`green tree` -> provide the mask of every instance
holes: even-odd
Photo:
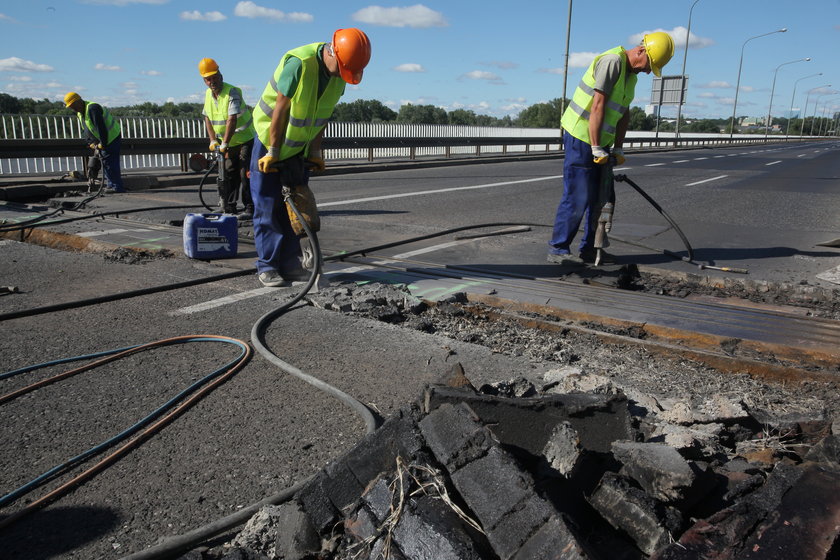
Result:
[[[397,119],[397,113],[386,106],[377,100],[366,100],[361,99],[348,103],[341,103],[337,104],[333,113],[332,120],[339,122],[390,122]]]
[[[545,103],[539,103],[531,106],[520,112],[515,120],[517,126],[528,128],[559,128],[562,116],[561,109],[561,99],[557,98]]]
[[[412,124],[449,124],[449,117],[444,109],[430,105],[418,105],[406,104],[401,106],[396,120],[401,123]]]
[[[16,114],[20,112],[21,106],[21,102],[15,97],[5,93],[0,93],[0,113],[5,113]]]
[[[639,131],[650,131],[656,129],[656,118],[653,116],[646,115],[644,111],[640,107],[631,106],[629,116],[628,130]],[[662,128],[662,124],[660,122],[660,129]]]

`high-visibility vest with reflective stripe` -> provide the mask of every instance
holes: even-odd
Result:
[[[91,134],[104,146],[110,144],[121,132],[121,128],[119,124],[105,107],[102,107],[103,118],[107,129],[107,138],[104,142],[99,136],[99,130],[94,124],[89,115],[89,110],[92,105],[99,105],[93,102],[85,102],[84,118],[81,113],[77,113],[77,116],[83,123]]]
[[[605,112],[599,139],[601,146],[611,146],[615,139],[617,125],[622,116],[627,112],[634,97],[637,75],[633,73],[628,73],[627,56],[624,47],[616,47],[597,56],[590,65],[576,89],[569,105],[562,116],[561,125],[566,130],[574,137],[591,145],[589,133],[589,118],[595,89],[594,69],[599,59],[608,54],[618,54],[621,59],[621,73],[606,102]]]
[[[275,71],[271,80],[264,89],[259,104],[254,109],[254,124],[258,136],[263,145],[270,146],[269,132],[273,110],[278,96],[278,83],[286,61],[291,57],[298,57],[302,63],[302,72],[297,89],[291,100],[290,114],[283,144],[280,148],[280,159],[283,160],[302,152],[308,156],[309,144],[327,123],[344,90],[345,82],[339,77],[332,77],[323,93],[318,96],[319,66],[317,52],[324,43],[313,43],[292,50],[286,53]]]
[[[223,87],[217,98],[213,96],[212,90],[208,88],[205,95],[204,112],[210,120],[212,128],[219,138],[223,138],[226,128],[230,98],[230,92],[234,90],[238,91],[241,101],[240,112],[236,115],[237,119],[235,131],[229,142],[230,147],[238,146],[253,139],[255,131],[253,126],[251,110],[245,103],[240,88],[224,82]]]

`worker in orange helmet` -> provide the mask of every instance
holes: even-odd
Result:
[[[661,76],[661,70],[674,55],[674,41],[667,32],[655,31],[644,35],[640,45],[628,50],[619,46],[597,55],[585,73],[561,119],[564,149],[563,195],[557,210],[547,258],[548,262],[569,266],[578,266],[604,258],[605,263],[613,257],[598,252],[594,247],[598,216],[599,189],[605,166],[612,161],[620,166],[625,160],[622,148],[629,122],[630,104],[634,97],[638,74],[643,72]],[[571,244],[584,217],[588,213],[579,247],[579,256],[571,253]],[[609,202],[614,202],[614,194]]]
[[[325,166],[321,145],[325,127],[345,89],[346,84],[358,85],[371,56],[371,44],[367,35],[358,28],[335,30],[331,42],[312,43],[288,51],[282,58],[253,112],[256,135],[251,158],[251,191],[254,204],[254,236],[258,259],[256,263],[259,281],[265,286],[276,287],[307,279],[315,257],[307,243],[302,251],[301,242],[287,214],[281,187],[295,188],[311,194],[308,185],[310,167],[315,171],[322,171]],[[314,194],[310,202],[314,209]]]

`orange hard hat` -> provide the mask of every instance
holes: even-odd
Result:
[[[218,73],[219,67],[215,60],[211,58],[203,58],[198,65],[199,72],[202,77],[208,77]]]
[[[336,30],[333,37],[332,44],[333,50],[338,61],[340,75],[345,82],[352,84],[357,84],[361,82],[364,68],[368,65],[371,55],[371,45],[368,36],[362,31],[356,28],[348,28]]]

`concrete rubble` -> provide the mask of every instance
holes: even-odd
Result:
[[[825,418],[774,418],[723,395],[711,395],[699,408],[682,401],[667,403],[638,402],[620,388],[570,368],[545,374],[541,387],[521,378],[476,388],[465,379],[463,366],[456,364],[414,404],[407,406],[321,472],[288,503],[262,508],[232,541],[220,547],[192,550],[184,559],[392,559],[400,560],[497,559],[509,560],[574,559],[604,560],[641,559],[669,560],[704,558],[828,559],[840,556],[840,437],[837,423]]]

